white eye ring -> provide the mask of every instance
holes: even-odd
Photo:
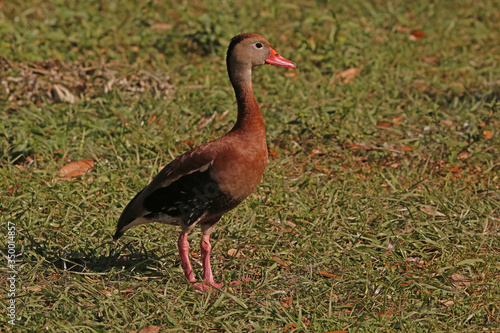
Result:
[[[260,42],[257,42],[255,45],[256,48],[261,49],[263,46],[264,45]]]

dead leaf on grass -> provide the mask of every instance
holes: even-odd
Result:
[[[423,206],[419,209],[424,213],[431,216],[441,217],[445,217],[446,215],[438,211],[437,208],[430,206]]]
[[[21,185],[21,183],[18,183],[16,184],[10,188],[9,188],[8,192],[9,194],[13,194]]]
[[[420,258],[416,257],[409,257],[405,258],[405,261],[410,262],[414,262],[418,267],[422,268],[424,266],[425,262],[425,261]]]
[[[444,120],[440,121],[440,124],[444,126],[451,127],[455,126],[454,122],[450,120]]]
[[[393,126],[397,127],[401,125],[404,119],[405,118],[398,116],[394,116],[396,117],[392,117]]]
[[[492,132],[488,130],[484,130],[483,133],[483,134],[486,138],[487,139],[492,139],[493,137],[494,136]]]
[[[340,82],[345,84],[349,83],[354,80],[354,78],[360,74],[364,67],[364,66],[359,67],[361,68],[350,68],[343,71],[337,74],[335,77],[338,80],[340,80]]]
[[[425,32],[421,30],[415,30],[410,33],[410,40],[414,41],[418,41],[418,40],[422,39],[425,34]]]
[[[140,330],[139,333],[156,333],[160,332],[161,327],[153,325],[150,325]],[[129,333],[137,333],[137,331],[132,331]]]
[[[291,304],[292,300],[291,297],[285,297],[283,301],[281,301],[281,305],[286,308],[289,308]]]
[[[64,86],[59,84],[54,84],[51,90],[51,92],[53,99],[57,102],[66,102],[72,104],[76,103],[79,99]]]
[[[57,181],[61,179],[68,180],[78,177],[82,176],[88,172],[91,171],[95,164],[92,159],[85,159],[77,161],[68,163],[59,170],[60,177],[54,180]]]
[[[153,30],[160,31],[169,30],[173,28],[173,24],[164,23],[158,22],[160,23],[156,23],[149,27]]]
[[[324,271],[316,271],[316,272],[321,274],[322,275],[326,277],[329,277],[340,278],[340,277],[334,274]]]
[[[233,249],[229,249],[227,253],[229,256],[238,258],[239,257],[241,256],[241,251],[240,251],[237,249],[231,248]]]
[[[426,63],[429,63],[437,65],[441,64],[440,63],[440,61],[438,57],[432,56],[431,57],[427,57],[422,60]]]
[[[470,153],[468,151],[464,151],[460,153],[459,153],[457,158],[459,159],[457,160],[462,160],[466,159],[470,157]]]
[[[314,148],[311,152],[309,156],[311,157],[318,156],[323,156],[325,155],[320,149]]]
[[[455,287],[465,287],[472,284],[472,282],[470,278],[464,275],[456,273],[451,275],[452,283]]]
[[[440,300],[439,303],[440,303],[446,307],[448,307],[454,305],[454,301],[450,300],[448,301]]]

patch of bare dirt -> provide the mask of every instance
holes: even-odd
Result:
[[[131,97],[138,97],[149,92],[154,98],[165,98],[174,91],[174,87],[170,82],[170,78],[166,73],[159,71],[154,73],[125,64],[117,62],[89,65],[76,62],[63,63],[55,60],[25,64],[11,61],[4,57],[0,57],[0,99],[6,102],[11,107],[32,103],[38,104],[45,103],[75,103],[79,101],[91,99],[103,94],[116,90]]]

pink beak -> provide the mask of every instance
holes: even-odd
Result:
[[[277,53],[274,49],[270,48],[271,52],[270,56],[266,59],[265,63],[268,64],[279,66],[287,68],[295,68],[297,67],[296,63],[293,62],[284,58]]]

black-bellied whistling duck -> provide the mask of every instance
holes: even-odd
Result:
[[[205,284],[195,282],[194,287],[200,290],[207,290],[211,286],[222,287],[214,282],[210,261],[211,246],[209,241],[210,235],[222,215],[235,207],[254,191],[261,179],[268,160],[265,130],[263,118],[253,93],[251,74],[253,67],[268,64],[291,68],[298,67],[295,63],[282,57],[273,49],[265,38],[257,34],[246,33],[233,37],[228,48],[226,61],[230,80],[235,92],[238,109],[237,121],[231,131],[214,141],[203,144],[188,151],[172,161],[140,192],[133,199],[125,208],[119,219],[114,240],[120,238],[124,232],[134,226],[154,222],[179,225],[183,228],[177,243],[185,276],[191,283],[196,281],[188,256],[188,234],[196,225],[200,225],[202,231],[201,254]]]

